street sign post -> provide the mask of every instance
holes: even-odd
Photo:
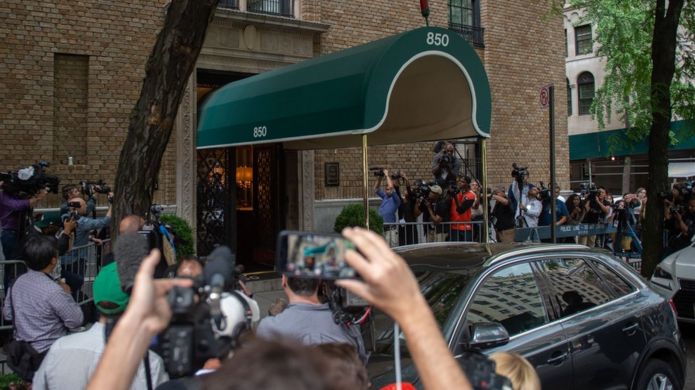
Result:
[[[554,86],[551,84],[540,87],[539,94],[539,102],[542,108],[549,108],[549,140],[550,172],[550,178],[551,208],[551,226],[556,226],[557,219],[556,212],[556,198],[555,189],[557,185],[555,175],[555,139],[554,116]],[[556,243],[556,229],[550,229],[550,237],[553,243]]]

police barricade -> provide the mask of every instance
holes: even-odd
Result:
[[[56,279],[64,279],[71,288],[73,296],[79,304],[83,305],[92,301],[92,288],[96,275],[103,264],[104,258],[111,253],[111,240],[103,240],[100,244],[93,243],[73,248],[60,257],[60,261],[52,275]],[[7,287],[22,274],[26,272],[26,266],[22,260],[6,260],[1,262],[0,271],[3,275],[3,283],[0,287],[0,293],[3,305]],[[11,324],[4,320],[4,316],[0,316],[0,329],[11,329]]]
[[[417,222],[383,223],[383,235],[390,247],[395,247],[430,242],[462,241],[463,242],[482,242],[482,227],[483,221],[474,221],[470,222],[442,222],[438,224],[434,224],[430,222]]]
[[[555,230],[556,238],[564,238],[582,236],[592,236],[610,234],[614,233],[618,230],[611,224],[579,224],[575,225],[564,225],[556,226]],[[527,242],[529,241],[538,242],[541,240],[551,239],[551,231],[550,226],[540,226],[538,227],[533,227],[519,228],[515,229],[515,242]]]

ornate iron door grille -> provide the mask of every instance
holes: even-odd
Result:
[[[235,175],[235,166],[232,162],[235,153],[229,148],[222,149],[207,149],[198,151],[197,174],[198,178],[197,197],[197,219],[198,223],[197,234],[198,254],[202,256],[209,254],[216,245],[227,245],[235,249],[236,245],[235,238],[232,233],[235,222],[235,215],[231,207],[235,202],[235,193],[232,186],[234,182],[231,178]]]

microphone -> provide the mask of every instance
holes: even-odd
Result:
[[[210,313],[213,321],[213,325],[219,330],[225,328],[224,320],[224,316],[222,312],[220,303],[225,284],[232,276],[232,270],[235,264],[235,256],[227,246],[219,246],[207,257],[207,261],[203,272],[206,285],[210,287],[211,291],[209,297]]]
[[[122,290],[130,295],[134,284],[134,280],[142,261],[149,253],[149,244],[147,239],[144,235],[136,233],[127,233],[119,236],[114,245],[114,256],[117,266],[117,272],[119,277]]]

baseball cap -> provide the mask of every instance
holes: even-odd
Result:
[[[93,289],[94,302],[99,312],[108,315],[113,315],[122,313],[127,307],[129,299],[129,295],[122,291],[120,284],[120,280],[117,271],[116,263],[112,262],[102,268],[94,280]],[[109,306],[100,304],[104,302],[110,302]]]
[[[433,185],[429,187],[431,192],[433,192],[440,195],[442,194],[442,188],[438,185]]]

